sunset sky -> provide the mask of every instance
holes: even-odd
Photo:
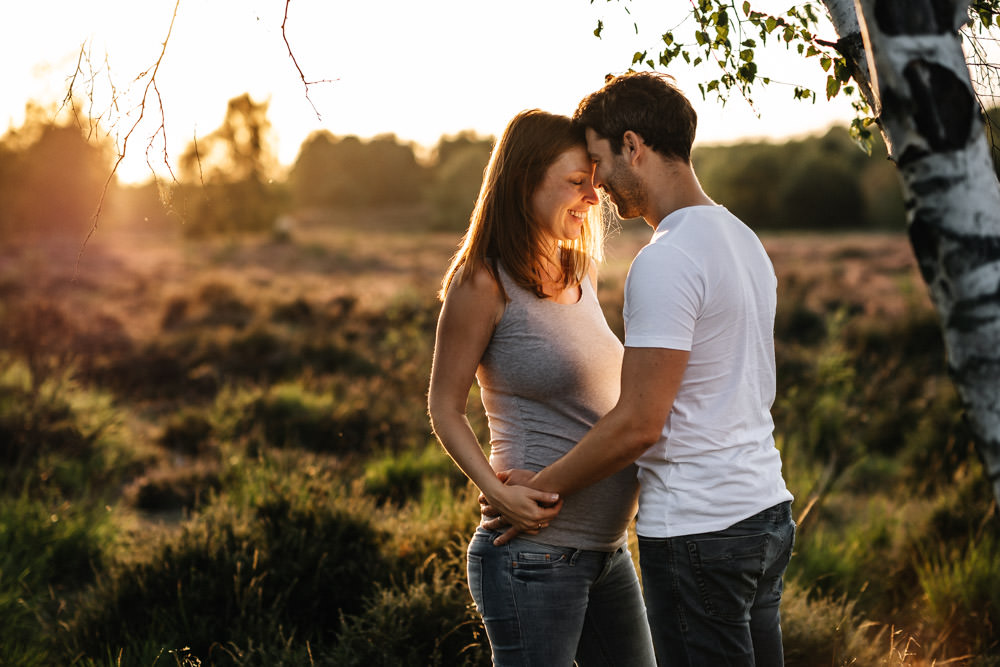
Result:
[[[442,135],[469,129],[496,135],[515,112],[532,107],[570,114],[581,97],[601,85],[605,74],[629,68],[632,52],[656,48],[663,32],[675,28],[687,17],[688,2],[593,0],[291,0],[286,31],[298,63],[310,81],[310,97],[320,116],[313,110],[281,34],[285,0],[182,0],[157,80],[166,121],[168,159],[175,160],[194,136],[204,136],[220,125],[229,99],[248,91],[256,100],[270,100],[269,117],[276,131],[280,162],[291,165],[303,140],[316,129],[368,137],[387,132],[429,147]],[[49,104],[61,101],[84,44],[92,60],[82,70],[96,73],[92,114],[106,117],[102,124],[121,139],[133,122],[148,79],[137,78],[156,62],[174,10],[175,0],[40,0],[2,4],[0,23],[0,132],[20,124],[28,98]],[[700,111],[699,142],[723,142],[749,137],[781,137],[825,129],[832,123],[847,124],[853,115],[847,100],[826,101],[821,92],[816,105],[792,101],[792,86],[773,84],[755,97],[759,119],[744,100],[735,96],[724,108],[713,96],[703,101],[696,84],[714,73],[677,68],[671,71]],[[129,156],[120,173],[127,180],[144,179],[149,173],[144,153],[153,138],[150,160],[158,170],[163,163],[163,143],[154,133],[159,124],[159,103],[150,89],[145,120],[130,139]],[[825,76],[815,59],[805,60],[777,45],[758,55],[760,74],[823,91]],[[778,13],[793,4],[790,0],[758,0],[753,8]],[[81,74],[74,85],[86,105],[86,79]],[[605,24],[602,40],[592,35],[599,19]]]

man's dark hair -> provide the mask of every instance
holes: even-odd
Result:
[[[645,143],[660,154],[689,163],[697,122],[696,113],[688,100],[675,84],[672,76],[651,72],[630,72],[608,79],[604,87],[588,96],[581,101],[573,117],[575,121],[593,130],[602,138],[607,139],[616,154],[621,153],[624,133],[630,130],[641,136]]]

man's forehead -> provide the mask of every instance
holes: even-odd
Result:
[[[588,127],[585,131],[586,140],[589,152],[593,153],[596,150],[600,150],[606,146],[611,146],[607,139],[601,137],[592,129]]]

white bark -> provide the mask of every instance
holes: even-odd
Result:
[[[950,12],[940,10],[944,3],[927,0],[880,0],[879,12],[875,11],[876,0],[854,0],[854,21],[848,16],[849,0],[824,0],[837,31],[858,28],[866,51],[872,105],[893,161],[898,165],[904,191],[911,242],[922,273],[942,322],[949,371],[960,397],[995,497],[1000,503],[1000,186],[993,170],[981,116],[957,31],[966,16],[968,0],[954,2]],[[855,78],[866,74],[859,68]]]

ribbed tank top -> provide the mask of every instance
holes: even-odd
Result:
[[[541,298],[516,284],[503,268],[498,266],[500,279],[509,299],[476,373],[490,429],[492,467],[498,471],[514,468],[538,471],[567,453],[618,400],[623,346],[608,326],[589,278],[582,281],[580,299],[572,305]],[[564,499],[564,505],[557,518],[535,536],[526,536],[546,544],[612,552],[626,542],[626,528],[636,514],[638,489],[635,465],[630,466]]]

